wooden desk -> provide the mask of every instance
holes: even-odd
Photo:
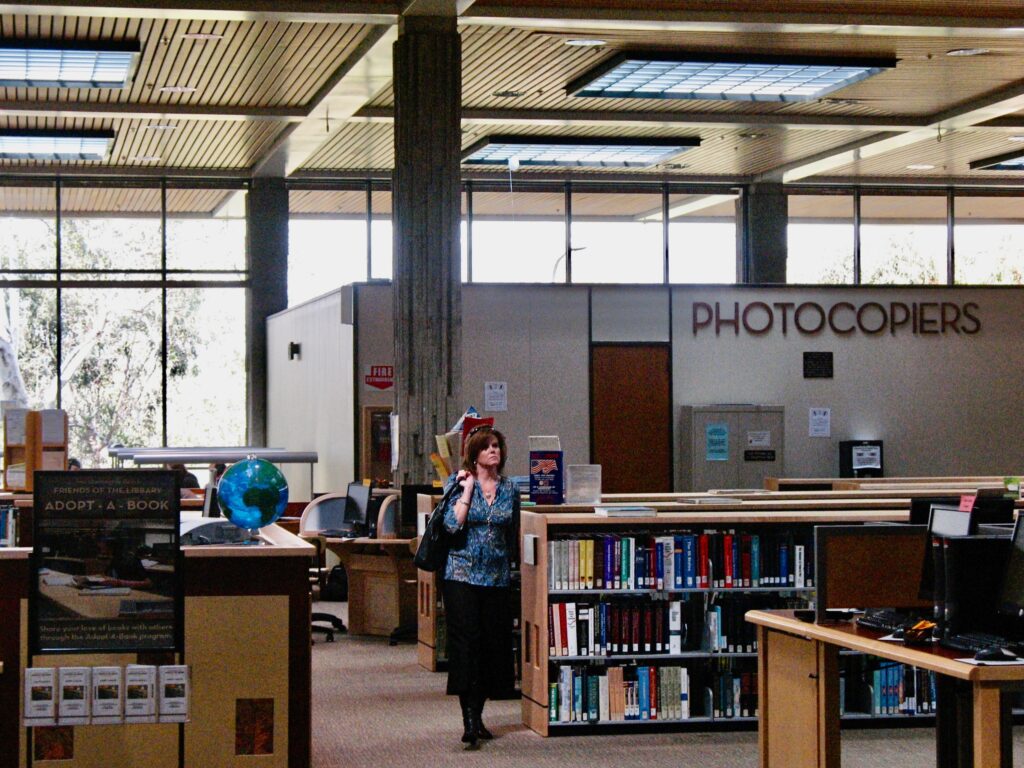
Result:
[[[390,636],[399,628],[413,628],[416,623],[416,569],[413,563],[413,539],[376,539],[362,538],[350,539],[326,538],[326,546],[339,557],[348,574],[349,616],[349,633]]]
[[[1001,693],[1024,685],[1024,666],[976,666],[954,660],[964,653],[936,647],[918,648],[877,640],[881,633],[859,628],[851,622],[818,625],[797,620],[791,611],[749,611],[745,618],[758,626],[759,744],[762,768],[837,768],[840,764],[839,723],[839,678],[838,651],[843,647],[938,673],[937,764],[940,768],[971,765],[975,768],[1009,768],[1012,762],[1008,699]],[[957,732],[957,723],[972,725],[973,762],[964,760],[964,730]],[[969,703],[969,712],[959,711]]]

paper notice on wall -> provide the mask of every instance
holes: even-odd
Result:
[[[771,448],[771,430],[747,431],[747,448]]]
[[[725,423],[711,423],[706,425],[705,431],[706,453],[706,461],[728,461],[729,457],[729,450],[728,446],[729,434],[729,425]]]
[[[508,410],[507,389],[507,381],[484,381],[484,410],[491,412],[504,412]]]
[[[809,437],[822,437],[826,438],[830,437],[830,422],[831,408],[809,408]]]

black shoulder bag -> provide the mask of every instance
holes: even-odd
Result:
[[[448,504],[454,493],[462,490],[462,486],[455,481],[432,512],[426,524],[424,533],[420,540],[414,558],[414,563],[418,569],[431,572],[444,571],[450,546],[452,542],[452,536],[445,527],[444,522],[445,512]]]

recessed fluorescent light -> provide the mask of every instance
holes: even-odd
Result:
[[[224,38],[224,34],[203,32],[186,32],[181,35],[182,38],[197,41],[218,41]]]
[[[569,95],[585,97],[773,101],[804,101],[813,100],[896,66],[896,59],[829,59],[798,56],[727,56],[703,53],[626,53],[618,54],[571,82],[566,89]]]
[[[150,155],[140,155],[138,156],[132,156],[127,159],[131,162],[138,162],[142,163],[149,162],[159,162],[162,160],[162,156]]]
[[[104,88],[124,88],[130,78],[139,54],[139,42],[115,43],[102,41],[82,42],[45,41],[0,39],[0,86],[9,87]]]
[[[177,129],[178,125],[168,124],[147,124],[142,127],[142,130],[163,131],[172,131]]]
[[[957,57],[968,57],[982,55],[990,53],[990,49],[982,48],[963,48],[959,49],[953,49],[946,52],[946,56]]]
[[[497,135],[484,138],[463,153],[463,163],[473,165],[508,165],[510,161],[516,161],[521,166],[627,167],[645,167],[654,165],[700,144],[700,139],[688,137],[665,139],[578,137],[540,137]]]
[[[115,136],[114,131],[29,131],[1,130],[0,135],[0,158],[10,159],[63,160],[102,160],[107,157]]]
[[[161,86],[158,90],[163,93],[171,93],[186,94],[193,93],[197,90],[195,87],[176,85],[169,86]]]
[[[565,45],[577,47],[600,47],[608,44],[605,40],[593,38],[573,38],[565,40]]]
[[[517,98],[522,96],[524,92],[517,90],[497,90],[492,92],[492,96],[502,98]]]
[[[1016,151],[974,161],[969,163],[969,169],[974,170],[1015,171],[1024,171],[1024,150],[1016,150]]]
[[[905,167],[909,170],[933,170],[936,165],[930,164],[918,163],[920,164],[910,164]]]

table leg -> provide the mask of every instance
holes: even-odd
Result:
[[[973,768],[1012,768],[1012,741],[1010,731],[1010,704],[1008,696],[1004,696],[997,685],[976,682],[973,687]]]

